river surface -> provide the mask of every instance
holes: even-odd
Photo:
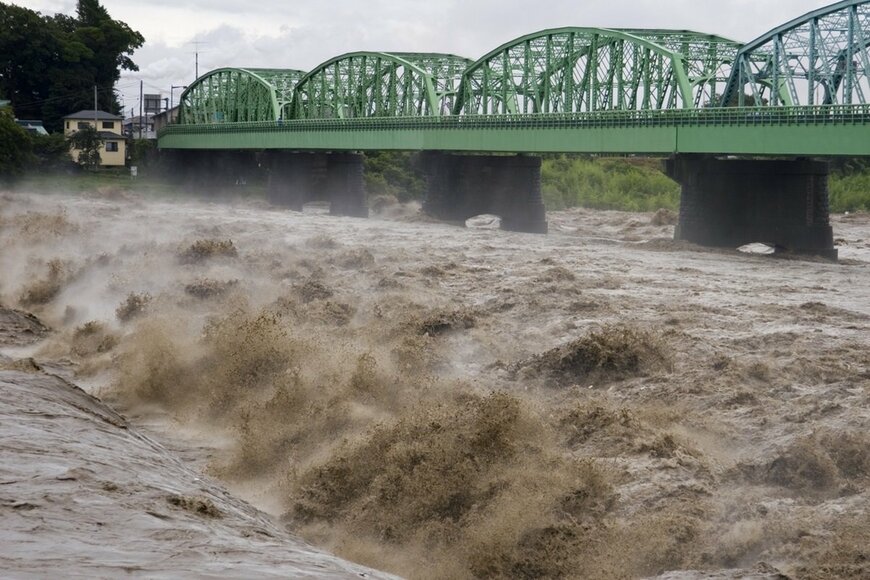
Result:
[[[317,204],[297,214],[252,201],[218,203],[151,199],[104,190],[84,197],[11,192],[0,196],[0,299],[5,308],[34,314],[46,328],[0,327],[0,377],[4,406],[2,455],[14,454],[28,437],[43,437],[66,460],[33,459],[29,479],[5,466],[0,484],[2,518],[13,523],[0,548],[2,567],[38,577],[61,568],[58,558],[35,557],[32,550],[53,551],[99,577],[121,569],[144,575],[257,575],[272,564],[278,574],[373,574],[313,550],[294,536],[363,565],[414,578],[533,577],[867,577],[870,539],[870,215],[835,216],[840,263],[698,247],[672,241],[673,228],[646,214],[581,210],[549,212],[549,236],[503,232],[494,217],[475,218],[464,228],[431,222],[416,207],[387,204],[368,221],[330,216]],[[52,388],[76,410],[86,406],[137,459],[128,470],[114,445],[89,432],[81,416],[66,435],[51,427]],[[155,569],[128,556],[130,543],[167,556]],[[108,548],[80,538],[105,527]]]

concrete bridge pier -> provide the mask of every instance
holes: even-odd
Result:
[[[312,154],[281,151],[268,151],[266,159],[269,175],[267,185],[267,197],[270,203],[296,211],[302,212],[304,203],[308,200],[311,180],[311,160]]]
[[[363,167],[364,159],[362,155],[349,153],[320,153],[285,151],[270,151],[268,155],[269,177],[267,192],[270,203],[301,212],[305,203],[319,200],[330,201],[330,214],[357,217],[369,217],[363,175]]]
[[[501,226],[503,230],[533,233],[547,233],[548,229],[541,192],[541,158],[531,156],[504,156],[456,155],[430,151],[422,154],[420,163],[427,176],[428,189],[423,208],[426,213],[441,220],[463,223],[472,216],[484,214],[493,214],[501,217]]]
[[[502,209],[502,216],[501,228],[508,231],[535,233],[548,233],[545,207],[543,201],[541,183],[541,174],[542,158],[534,156],[517,156],[503,159],[510,160],[502,174],[507,181],[503,190],[505,194],[499,202]]]
[[[458,206],[458,195],[454,183],[454,176],[453,159],[448,155],[439,152],[425,151],[416,156],[416,166],[426,177],[427,190],[422,205],[423,212],[442,221],[460,221],[460,212]]]
[[[803,159],[787,160],[721,159],[704,155],[677,155],[666,162],[668,175],[682,186],[680,216],[675,238],[706,246],[735,248],[750,243],[765,243],[781,251],[817,255],[832,259],[837,258],[829,216],[828,178],[829,168],[827,163]]]
[[[331,201],[330,210],[331,215],[367,218],[369,214],[365,189],[364,174],[364,156],[360,154],[346,153],[332,153],[327,156],[326,163],[326,196]]]

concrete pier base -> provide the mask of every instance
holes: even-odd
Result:
[[[706,246],[735,248],[750,243],[765,243],[781,251],[817,255],[832,259],[837,258],[829,216],[828,179],[828,163],[802,159],[792,160],[758,160],[724,159],[700,155],[678,155],[667,161],[667,174],[682,186],[680,217],[675,238]]]
[[[269,176],[267,190],[269,201],[274,204],[294,210],[301,211],[305,203],[312,201],[330,201],[330,214],[357,217],[369,217],[363,175],[364,158],[361,154],[343,153],[320,153],[277,151],[269,151],[266,162],[269,169]]]
[[[359,154],[345,153],[334,153],[327,156],[326,173],[326,194],[331,203],[330,210],[331,215],[335,215],[365,218],[369,216],[363,175],[364,171],[364,156]]]
[[[285,207],[292,210],[301,212],[309,191],[309,162],[302,154],[279,151],[269,151],[266,156],[269,173],[267,184],[267,199],[274,205]]]
[[[423,208],[426,213],[441,220],[464,223],[470,217],[483,214],[493,214],[501,217],[501,226],[503,230],[533,233],[547,233],[548,227],[541,192],[541,158],[531,156],[504,156],[456,155],[437,152],[423,152],[419,162],[427,177],[428,189]]]

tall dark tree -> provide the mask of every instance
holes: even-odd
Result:
[[[23,173],[31,153],[31,144],[28,133],[14,122],[11,109],[3,106],[0,110],[0,185],[9,182]]]
[[[121,70],[138,71],[139,67],[132,61],[131,54],[143,45],[144,39],[141,34],[133,30],[125,23],[111,19],[105,8],[96,0],[79,0],[77,11],[78,17],[74,34],[76,39],[91,50],[94,56],[88,62],[97,86],[111,88],[120,78]],[[102,91],[101,106],[114,113],[120,113],[120,106],[113,91]]]
[[[139,70],[131,57],[132,53],[144,43],[143,36],[122,22],[113,20],[98,0],[79,0],[76,16],[59,15],[48,17],[27,9],[0,2],[0,92],[11,98],[17,117],[42,119],[50,130],[60,130],[63,115],[80,110],[93,108],[93,86],[98,86],[98,107],[116,113],[120,113],[120,105],[112,88],[120,77],[121,70]]]

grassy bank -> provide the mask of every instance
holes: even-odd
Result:
[[[864,169],[856,172],[836,172],[831,175],[829,184],[831,211],[836,213],[853,212],[870,212],[870,170]]]
[[[631,211],[654,211],[660,208],[679,209],[680,187],[661,172],[662,160],[653,158],[597,158],[560,155],[545,158],[542,171],[542,184],[545,201],[548,209],[561,209],[573,207],[582,207]],[[835,213],[870,211],[870,163],[861,159],[833,163],[829,184],[831,211]]]
[[[599,158],[559,155],[544,158],[542,170],[542,186],[545,202],[548,208],[553,210],[577,207],[631,211],[654,211],[661,208],[676,210],[679,206],[680,187],[661,172],[661,159],[643,158]]]

